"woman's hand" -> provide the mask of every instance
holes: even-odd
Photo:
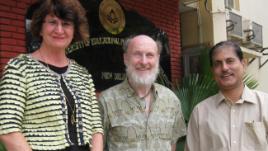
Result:
[[[6,151],[32,151],[32,150],[26,139],[22,133],[20,132],[13,132],[8,134],[2,135],[0,135],[0,141],[4,144],[6,149],[8,150]]]

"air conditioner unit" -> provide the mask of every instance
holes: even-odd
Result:
[[[263,44],[262,29],[262,25],[259,24],[253,21],[246,19],[244,20],[243,21],[243,40],[242,44],[247,47],[250,48],[262,48]]]
[[[227,39],[231,40],[242,41],[243,37],[242,22],[242,16],[238,14],[233,12],[234,11],[227,11],[226,14],[226,27],[227,35]]]
[[[234,0],[225,0],[225,7],[229,9],[234,8]]]
[[[187,7],[194,8],[192,9],[197,9],[198,7],[198,2],[199,4],[198,0],[182,0],[182,4]]]

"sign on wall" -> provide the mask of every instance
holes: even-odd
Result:
[[[137,34],[146,34],[161,41],[163,45],[163,49],[161,55],[160,63],[166,74],[170,79],[170,57],[168,39],[167,34],[157,27],[147,19],[139,14],[135,11],[126,11],[119,3],[114,0],[104,0],[100,1],[92,0],[80,0],[81,4],[87,11],[87,17],[89,24],[90,37],[88,40],[75,43],[67,49],[67,55],[78,62],[78,63],[87,68],[92,75],[97,90],[101,91],[120,82],[125,79],[125,68],[123,60],[123,54],[122,45],[126,37]],[[38,46],[38,41],[36,44],[36,40],[31,38],[31,35],[27,31],[27,47],[30,52],[35,50]],[[30,23],[31,15],[37,6],[33,5],[28,10],[28,18],[26,15],[26,22]]]

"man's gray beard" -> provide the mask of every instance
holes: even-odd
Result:
[[[142,77],[137,74],[136,73],[134,69],[131,65],[127,65],[126,69],[126,73],[129,81],[135,86],[149,86],[153,84],[157,78],[159,71],[159,66],[157,63],[157,66],[153,68],[153,70],[148,74],[144,76],[142,76]]]

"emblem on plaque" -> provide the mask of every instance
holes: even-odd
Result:
[[[100,5],[99,8],[99,18],[102,25],[106,31],[114,35],[116,35],[120,33],[124,30],[125,26],[125,17],[124,12],[120,5],[114,0],[103,0]]]

